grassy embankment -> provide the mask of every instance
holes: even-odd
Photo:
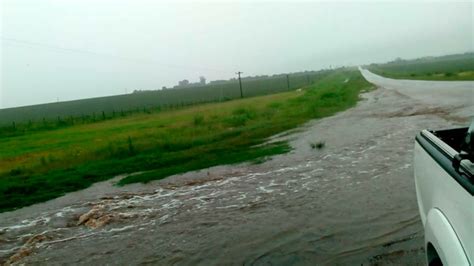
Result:
[[[214,103],[175,110],[148,114],[140,114],[106,121],[33,132],[17,136],[0,136],[0,212],[10,210],[57,197],[67,192],[85,188],[95,182],[108,179],[119,174],[146,171],[146,173],[127,177],[121,180],[120,184],[149,181],[164,178],[170,175],[217,165],[236,163],[288,152],[290,148],[287,143],[264,144],[267,137],[295,127],[313,118],[320,118],[351,107],[357,102],[359,93],[371,87],[356,69],[334,70],[313,84],[300,90],[219,103]]]
[[[411,60],[399,60],[384,64],[372,64],[367,68],[374,73],[385,77],[399,79],[433,80],[474,80],[474,53],[466,53],[468,54],[463,54],[435,57],[423,58]]]

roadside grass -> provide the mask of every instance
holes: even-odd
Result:
[[[119,185],[161,179],[172,175],[223,164],[230,164],[248,161],[257,163],[270,156],[287,152],[291,149],[288,144],[283,142],[266,144],[266,139],[275,134],[294,128],[311,119],[325,117],[355,105],[359,98],[359,93],[372,87],[355,68],[334,70],[314,83],[299,90],[226,102],[205,104],[181,109],[148,114],[138,114],[90,124],[82,124],[54,130],[33,132],[18,136],[0,137],[0,212],[11,210],[57,197],[71,191],[85,188],[96,182],[109,179],[119,174],[139,172],[144,173],[126,177],[119,181]]]
[[[467,54],[445,56],[439,57],[410,60],[401,60],[384,64],[372,64],[367,68],[374,73],[385,77],[397,79],[433,80],[445,80],[449,81],[460,80],[474,80],[474,53],[465,53]]]

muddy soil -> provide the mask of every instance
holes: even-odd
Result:
[[[413,177],[413,150],[415,133],[425,128],[439,129],[466,125],[472,112],[473,82],[460,85],[466,92],[457,100],[449,93],[445,94],[414,82],[388,80],[363,71],[368,80],[380,86],[375,90],[364,94],[356,107],[328,118],[310,122],[291,134],[283,134],[270,140],[288,139],[294,150],[288,154],[277,156],[261,164],[245,164],[217,167],[175,176],[146,184],[135,184],[119,188],[113,185],[120,177],[50,201],[0,215],[0,262],[26,264],[114,264],[243,265],[385,264],[401,264],[420,265],[424,264],[423,230],[418,213]],[[315,149],[311,143],[324,142],[324,147]],[[432,82],[436,88],[451,86]],[[450,95],[449,104],[442,98]]]

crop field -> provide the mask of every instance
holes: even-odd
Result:
[[[131,113],[146,112],[156,109],[168,109],[204,103],[224,101],[240,98],[239,81],[234,79],[200,86],[161,90],[154,90],[122,95],[86,99],[13,108],[0,109],[0,127],[9,127],[14,128],[22,126],[32,128],[45,127],[51,127],[51,124],[63,124],[67,121],[75,120],[77,122],[87,121],[127,115]],[[292,90],[312,83],[325,75],[328,71],[289,73],[289,85],[286,75],[277,75],[265,77],[251,77],[242,79],[244,97],[250,97],[264,95]]]
[[[464,53],[466,54],[449,55],[447,56],[422,58],[413,60],[398,60],[384,64],[372,64],[367,68],[372,72],[386,77],[398,79],[440,80],[474,80],[474,53]]]
[[[266,139],[273,135],[295,127],[311,119],[327,116],[355,105],[359,98],[359,93],[372,87],[355,68],[330,71],[310,85],[302,85],[301,89],[268,95],[215,103],[211,103],[147,113],[142,112],[91,123],[78,124],[35,131],[26,131],[18,135],[0,135],[0,211],[6,211],[54,198],[69,192],[87,187],[95,182],[108,179],[120,174],[144,171],[144,173],[127,177],[119,181],[119,185],[136,182],[144,182],[163,178],[175,174],[222,164],[228,164],[255,160],[260,161],[268,156],[288,152],[290,148],[287,143],[266,144]]]

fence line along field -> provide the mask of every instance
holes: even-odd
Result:
[[[161,90],[154,90],[122,95],[86,99],[21,107],[14,108],[0,109],[0,127],[15,129],[23,125],[32,129],[40,127],[50,127],[56,124],[64,124],[74,119],[78,122],[96,120],[140,112],[149,112],[153,109],[167,109],[208,102],[223,101],[240,98],[240,93],[238,80],[233,79],[199,86]],[[250,77],[242,79],[244,97],[250,97],[286,91],[310,84],[324,75],[328,71],[308,71],[289,74],[289,84],[285,74],[261,77]]]
[[[356,68],[329,71],[311,85],[304,86],[297,90],[216,103],[210,103],[183,108],[151,113],[141,113],[93,123],[79,124],[49,130],[27,131],[22,135],[0,137],[0,211],[10,210],[57,197],[67,192],[84,188],[95,182],[107,179],[120,174],[146,171],[142,174],[130,176],[120,181],[121,184],[159,179],[175,174],[205,168],[216,165],[241,162],[287,152],[290,148],[287,143],[265,144],[268,137],[299,125],[310,119],[324,117],[353,106],[358,100],[360,91],[368,90],[371,86],[361,75]]]

